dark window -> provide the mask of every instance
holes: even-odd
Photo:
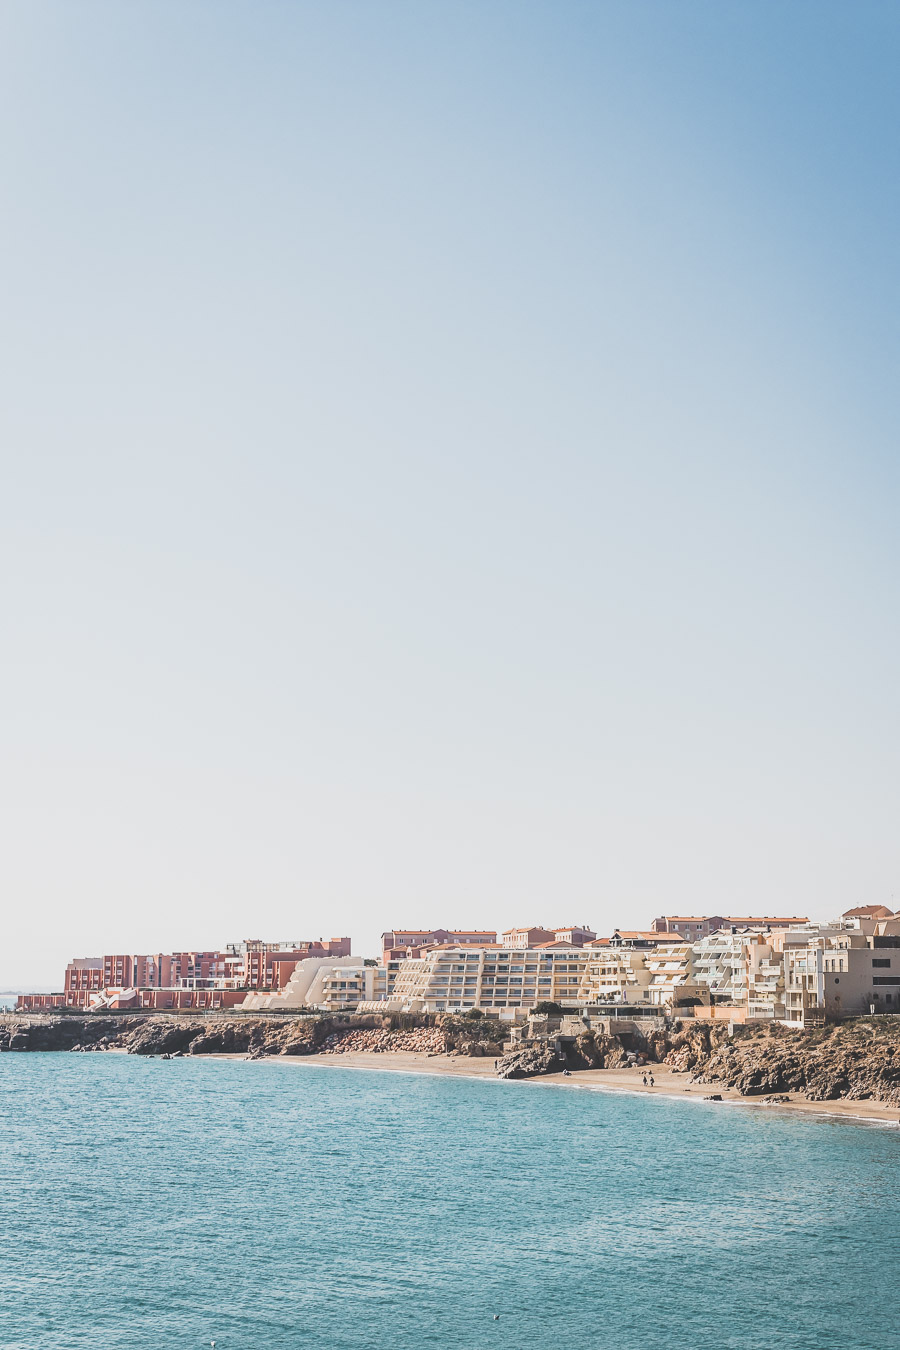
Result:
[[[890,968],[891,964],[891,960],[889,958],[885,959],[881,959],[873,958],[872,963],[873,967]]]
[[[895,986],[900,985],[900,976],[896,977],[892,976],[875,976],[873,979],[873,985],[880,985],[878,986],[890,985]]]

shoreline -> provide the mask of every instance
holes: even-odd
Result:
[[[517,1079],[501,1079],[496,1076],[491,1059],[387,1051],[377,1053],[359,1051],[346,1053],[293,1056],[264,1056],[250,1061],[244,1054],[212,1054],[203,1058],[328,1068],[342,1068],[474,1079],[518,1085],[567,1088],[643,1096],[660,1096],[675,1100],[692,1099],[702,1101],[716,1094],[722,1100],[711,1105],[737,1105],[771,1112],[823,1117],[855,1124],[879,1125],[896,1128],[900,1125],[900,1109],[894,1105],[866,1100],[839,1099],[824,1101],[811,1101],[797,1094],[790,1094],[787,1102],[768,1103],[761,1097],[743,1096],[735,1089],[713,1084],[690,1083],[688,1074],[676,1072],[664,1065],[652,1066],[655,1085],[644,1087],[641,1077],[651,1069],[598,1069],[574,1070],[567,1076],[556,1074]]]

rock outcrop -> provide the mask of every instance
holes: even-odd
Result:
[[[692,1067],[695,1080],[734,1088],[743,1095],[767,1097],[796,1093],[812,1101],[843,1099],[879,1101],[900,1106],[900,1026],[888,1020],[863,1019],[817,1030],[805,1031],[778,1026],[762,1029],[738,1029],[735,1035],[710,1045],[709,1053],[698,1059]]]
[[[774,1104],[794,1094],[813,1101],[838,1099],[871,1100],[900,1106],[900,1024],[886,1019],[864,1019],[818,1030],[803,1031],[779,1025],[729,1029],[728,1024],[680,1022],[645,1035],[637,1031],[619,1037],[584,1032],[573,1041],[563,1042],[563,1055],[550,1045],[526,1047],[502,1058],[498,1070],[499,1076],[518,1078],[579,1069],[612,1068],[628,1063],[664,1063],[675,1071],[690,1073],[692,1082],[734,1088],[742,1095],[762,1098]]]
[[[501,1058],[497,1068],[498,1077],[506,1079],[518,1079],[562,1072],[566,1067],[565,1061],[560,1059],[551,1049],[535,1046],[512,1052]]]
[[[31,1018],[12,1015],[0,1018],[0,1051],[70,1051],[115,1049],[146,1056],[241,1054],[252,1056],[395,1052],[500,1056],[503,1032],[498,1022],[490,1018],[383,1016],[373,1014],[338,1018],[323,1016],[196,1016],[171,1014],[106,1016],[70,1015]]]

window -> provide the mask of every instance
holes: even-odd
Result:
[[[886,985],[890,985],[895,986],[900,985],[900,976],[875,976],[873,979],[873,985],[883,986]]]
[[[872,963],[873,968],[890,968],[891,962],[889,958],[885,959],[873,958]]]

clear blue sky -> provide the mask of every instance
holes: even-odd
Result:
[[[0,191],[2,199],[2,658],[0,986],[57,985],[69,954],[214,946],[233,938],[350,935],[363,951],[392,923],[494,926],[538,922],[642,925],[662,912],[834,913],[860,901],[900,902],[898,751],[898,252],[900,11],[894,3],[658,3],[197,0],[7,0],[0,11]]]

